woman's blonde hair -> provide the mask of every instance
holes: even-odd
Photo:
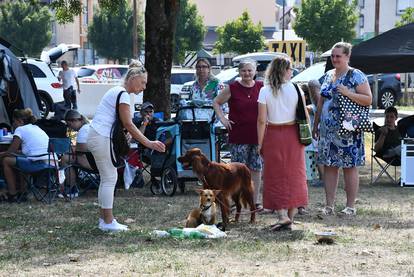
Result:
[[[284,77],[286,73],[286,71],[290,69],[291,65],[289,58],[280,56],[281,57],[277,57],[273,60],[272,61],[267,68],[265,75],[265,79],[267,84],[271,87],[273,95],[276,96],[278,93],[282,85],[285,81]]]
[[[335,43],[333,47],[330,49],[333,50],[335,48],[342,48],[343,53],[347,56],[350,56],[351,54],[352,45],[350,43],[344,42],[339,42]]]
[[[17,109],[13,111],[13,119],[16,120],[16,119],[21,120],[23,121],[24,125],[28,124],[32,124],[36,122],[36,118],[33,114],[32,110],[29,108],[25,108],[27,109]]]
[[[141,76],[147,74],[147,72],[145,68],[141,62],[137,60],[132,60],[130,64],[129,63],[129,68],[125,76],[124,81],[126,83],[131,79],[135,78],[137,76]]]

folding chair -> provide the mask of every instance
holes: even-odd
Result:
[[[28,185],[28,189],[34,196],[38,201],[41,201],[47,204],[51,204],[55,198],[60,188],[59,175],[59,170],[64,170],[68,167],[63,167],[59,166],[59,159],[64,155],[62,154],[70,153],[71,149],[70,142],[70,138],[49,138],[49,149],[47,153],[41,155],[37,155],[36,157],[48,155],[48,161],[46,167],[38,171],[32,172],[24,172],[20,170],[25,176],[25,181]]]
[[[76,186],[79,191],[79,195],[84,195],[89,189],[95,189],[99,188],[100,179],[99,174],[95,161],[91,152],[75,151],[76,155],[86,155],[88,161],[92,169],[85,167],[78,163],[74,162],[71,166],[75,169],[76,179],[76,184],[70,184],[72,188],[72,186]]]
[[[397,178],[397,167],[401,167],[401,160],[399,156],[392,157],[388,158],[384,158],[381,154],[375,152],[374,147],[375,143],[377,140],[376,133],[381,127],[374,122],[373,125],[374,133],[372,134],[371,155],[371,185],[375,184],[379,179],[379,178],[385,174],[391,181],[394,184],[398,184],[400,178]],[[377,176],[374,176],[374,162],[380,167],[380,171]],[[393,176],[389,171],[393,166],[394,170]]]

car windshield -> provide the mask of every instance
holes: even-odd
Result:
[[[77,72],[77,76],[80,78],[85,77],[92,76],[95,71],[95,70],[87,68],[80,68]]]
[[[218,74],[215,77],[221,81],[221,82],[226,83],[232,80],[238,76],[238,68],[232,68],[230,69],[224,70],[222,71]]]
[[[291,81],[294,82],[307,82],[311,80],[319,80],[324,74],[325,68],[325,64],[323,61],[322,63],[318,63],[306,69],[298,74],[294,77],[293,77]]]

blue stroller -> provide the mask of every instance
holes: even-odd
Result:
[[[178,186],[183,193],[185,189],[185,181],[197,181],[197,176],[193,173],[191,169],[184,169],[176,159],[191,148],[199,148],[212,161],[216,161],[216,136],[214,130],[214,110],[212,106],[199,106],[189,105],[180,107],[174,120],[175,121],[162,123],[157,129],[156,138],[166,144],[166,152],[164,153],[153,151],[151,157],[151,177],[157,178],[160,182],[152,182],[151,187],[151,191],[155,194],[164,194],[170,196],[174,195]]]

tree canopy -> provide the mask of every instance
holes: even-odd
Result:
[[[216,30],[218,37],[214,47],[215,52],[224,53],[231,52],[239,54],[242,54],[250,52],[254,52],[262,50],[265,46],[264,42],[263,29],[260,21],[256,26],[252,21],[247,11],[244,11],[241,16],[237,19],[233,21],[228,22],[223,26],[217,28]]]
[[[353,0],[350,4],[348,0],[303,0],[300,8],[294,8],[297,15],[293,28],[297,35],[305,39],[310,49],[310,50],[323,52],[331,48],[337,41],[351,41],[356,36],[355,28],[358,18],[356,7],[357,3]]]
[[[0,5],[0,36],[22,51],[29,56],[38,57],[45,46],[47,46],[50,41],[52,36],[51,29],[51,15],[48,8],[40,5],[38,1],[34,0],[28,1],[17,0],[19,1],[11,1]]]
[[[401,20],[397,22],[395,26],[397,27],[401,27],[402,26],[410,23],[414,23],[414,8],[412,7],[408,7],[410,8],[405,9],[404,13],[401,16]]]
[[[132,49],[133,13],[126,0],[122,0],[115,11],[112,9],[104,6],[94,15],[93,20],[88,29],[88,38],[99,55],[109,59],[117,60],[121,62],[124,60],[133,56]],[[138,42],[143,42],[143,24],[141,23],[137,25],[139,37]]]
[[[195,4],[188,3],[188,0],[180,0],[180,8],[179,12],[177,16],[177,22],[175,38],[174,61],[178,64],[184,62],[185,51],[196,51],[201,49],[204,37],[206,30],[203,23],[203,19],[198,13],[197,8]]]

